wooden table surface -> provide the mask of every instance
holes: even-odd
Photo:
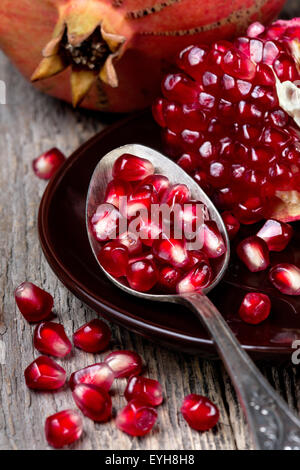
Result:
[[[32,345],[33,328],[25,321],[16,308],[13,293],[16,286],[25,280],[35,282],[55,296],[55,312],[69,335],[84,323],[96,317],[96,313],[84,305],[61,284],[48,266],[40,248],[37,232],[37,210],[46,184],[34,176],[31,166],[32,159],[43,151],[55,145],[60,148],[68,155],[82,143],[112,122],[115,118],[84,111],[73,111],[71,107],[37,92],[18,74],[6,58],[0,53],[0,77],[7,85],[7,105],[0,105],[0,235],[0,366],[0,449],[48,449],[43,430],[45,417],[58,411],[74,406],[70,392],[65,389],[56,393],[33,393],[25,386],[23,372],[26,366],[39,355]],[[241,409],[230,381],[220,362],[212,362],[170,351],[148,342],[124,329],[111,325],[113,332],[112,349],[131,349],[140,353],[147,365],[147,375],[160,381],[163,387],[166,400],[158,410],[159,418],[152,433],[143,439],[131,438],[117,430],[113,421],[106,424],[96,424],[84,418],[84,437],[71,448],[77,449],[232,449],[251,449],[251,442]],[[190,429],[179,412],[182,398],[189,393],[198,393],[206,395],[216,403],[220,411],[220,421],[215,430],[202,434]],[[300,396],[298,370],[287,364],[279,366],[259,365],[262,371],[270,382],[296,412],[300,412]],[[92,355],[75,350],[70,359],[60,361],[68,373],[92,363],[102,361],[103,355]],[[123,395],[125,380],[119,380],[113,387],[113,404],[114,412],[126,404]],[[284,17],[300,15],[299,0],[289,0],[284,12]]]

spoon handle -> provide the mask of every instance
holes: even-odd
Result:
[[[210,333],[213,339],[234,386],[244,411],[254,440],[254,444],[257,449],[268,450],[300,450],[300,422],[292,413],[284,401],[269,384],[240,345],[236,338],[218,310],[207,297],[198,293],[185,294],[183,300],[191,307]]]

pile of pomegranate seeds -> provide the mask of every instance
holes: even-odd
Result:
[[[106,422],[112,418],[112,400],[109,392],[115,379],[122,378],[128,378],[124,392],[124,396],[128,403],[124,408],[118,411],[115,421],[116,426],[122,431],[132,436],[144,436],[151,431],[157,419],[158,414],[155,408],[163,403],[163,391],[159,381],[141,376],[143,365],[142,359],[137,353],[127,350],[118,350],[110,353],[104,358],[103,362],[95,363],[76,371],[71,374],[68,384],[76,405],[86,417],[96,422]],[[59,448],[72,444],[81,437],[83,430],[83,424],[80,415],[74,410],[67,409],[50,416],[45,421],[45,435],[48,442],[52,447]],[[66,371],[52,359],[44,355],[34,360],[26,369],[24,373],[26,384],[30,389],[42,391],[52,391],[62,388],[66,383]],[[63,325],[48,321],[42,321],[36,327],[34,333],[34,346],[42,353],[64,358],[70,353],[72,345],[65,333]],[[87,352],[99,352],[107,348],[111,337],[110,329],[102,320],[94,319],[81,327],[73,334],[74,345]],[[49,303],[49,294],[30,283],[22,283],[30,285],[30,292],[38,292],[34,298],[25,296],[26,315],[28,319],[32,319],[32,314],[44,309],[44,304]],[[206,254],[191,253],[190,266],[194,266],[206,259]],[[186,417],[186,410],[183,415],[194,429],[210,428],[207,411],[202,411],[202,420],[205,416],[205,424],[198,428],[192,425]],[[20,309],[25,308],[19,297],[15,297]],[[52,296],[47,311],[51,311],[53,303]]]
[[[248,293],[244,298],[240,307],[239,312],[240,317],[247,323],[256,325],[262,322],[267,319],[270,313],[271,307],[271,303],[269,298],[267,295],[260,293]]]
[[[35,159],[32,164],[33,165],[33,169],[35,173],[39,178],[47,180],[51,178],[56,172],[61,165],[65,162],[66,158],[62,152],[56,148],[52,148]]]
[[[252,224],[268,216],[271,207],[276,207],[280,201],[285,202],[290,198],[299,197],[300,187],[300,142],[299,131],[292,117],[281,108],[276,87],[277,83],[288,81],[294,82],[300,79],[296,55],[293,51],[292,37],[270,37],[268,29],[250,30],[248,36],[236,38],[233,42],[221,40],[208,45],[191,45],[180,52],[177,61],[178,71],[167,75],[162,83],[162,98],[157,99],[153,107],[154,118],[163,129],[163,137],[167,154],[176,160],[181,167],[191,175],[213,200],[220,210],[230,210],[242,224]],[[281,214],[285,220],[293,219],[287,203]]]
[[[219,419],[219,412],[217,407],[206,397],[194,394],[190,394],[184,398],[181,409],[181,413],[191,428],[201,431],[206,431],[214,427],[218,423]]]
[[[147,292],[155,288],[159,291],[171,293],[184,293],[202,289],[209,286],[216,274],[211,261],[224,255],[227,247],[215,222],[208,219],[207,209],[201,202],[191,200],[190,190],[183,184],[171,184],[166,176],[154,174],[155,169],[150,161],[130,154],[123,154],[116,161],[113,167],[113,180],[108,184],[104,201],[95,211],[90,220],[91,228],[95,238],[100,243],[98,257],[100,263],[107,272],[129,285],[132,289],[143,292]],[[165,219],[163,214],[159,222],[153,219],[151,209],[155,206],[157,210],[167,207],[169,219]],[[197,249],[193,249],[195,239],[199,241]],[[178,228],[180,228],[180,236],[176,237]],[[122,204],[126,197],[126,205]],[[167,234],[166,227],[170,230]]]

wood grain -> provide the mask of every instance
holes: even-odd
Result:
[[[24,384],[23,370],[38,355],[32,344],[33,327],[23,320],[16,308],[13,295],[14,288],[24,280],[34,281],[55,296],[55,311],[59,320],[64,324],[69,335],[82,324],[97,315],[72,295],[55,277],[44,258],[39,245],[36,225],[39,202],[45,188],[45,183],[36,179],[31,168],[31,160],[42,151],[54,145],[60,148],[68,155],[83,142],[117,118],[84,111],[73,111],[69,106],[37,92],[23,79],[4,56],[0,54],[0,77],[7,85],[7,105],[0,105],[0,186],[1,190],[0,209],[0,293],[0,449],[48,449],[43,430],[45,417],[60,410],[74,406],[69,390],[65,389],[56,393],[35,393],[28,390]],[[138,336],[111,324],[113,332],[112,349],[121,348],[132,349],[141,354],[147,365],[147,375],[159,380],[163,386],[166,398],[165,402],[159,410],[159,420],[152,433],[144,439],[130,438],[116,429],[113,422],[103,425],[95,424],[88,419],[84,420],[85,433],[82,440],[71,448],[81,449],[251,449],[250,439],[241,410],[229,379],[222,364],[168,351],[152,344]],[[187,393],[198,393],[207,395],[218,405],[221,415],[220,423],[215,430],[202,434],[189,429],[179,412],[182,399]],[[262,366],[262,371],[295,411],[300,411],[300,399],[298,373],[297,369],[288,364],[280,367]],[[59,361],[69,373],[79,368],[102,359],[103,355],[89,355],[76,350],[70,359]],[[125,381],[118,381],[113,390],[114,413],[126,402],[122,396]],[[300,13],[299,0],[290,0],[285,8],[284,15]]]

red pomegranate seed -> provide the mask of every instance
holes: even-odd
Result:
[[[216,258],[222,256],[226,252],[226,248],[225,243],[216,223],[217,222],[211,221],[206,221],[203,226],[203,252],[210,258]]]
[[[187,78],[183,74],[177,73],[179,74],[169,74],[165,79],[162,84],[162,91],[165,97],[170,100],[181,103],[192,103],[196,100],[199,95],[199,89],[195,82]]]
[[[56,172],[61,165],[65,162],[66,158],[62,152],[56,148],[52,148],[35,159],[32,164],[33,165],[33,169],[35,173],[39,178],[47,180],[51,178]]]
[[[161,404],[163,400],[162,388],[159,382],[155,380],[143,377],[131,377],[128,381],[124,394],[125,397],[128,402],[133,399],[137,399],[142,402],[146,405],[153,406],[157,406]]]
[[[122,154],[115,162],[113,168],[113,177],[116,178],[127,181],[139,181],[154,173],[154,167],[150,161],[130,154]]]
[[[161,204],[166,204],[172,207],[176,204],[183,204],[189,201],[191,195],[189,190],[186,185],[182,184],[175,184],[166,189],[161,199]]]
[[[174,238],[167,239],[163,238],[155,240],[152,247],[152,251],[154,256],[158,261],[169,264],[177,268],[183,268],[188,265],[189,259],[188,253],[186,247],[186,243],[184,240],[172,239]]]
[[[118,234],[118,230],[121,218],[121,215],[117,208],[111,204],[106,203],[99,205],[91,219],[91,225],[93,233],[96,239],[100,242],[106,241],[110,239],[115,239]]]
[[[203,396],[195,394],[190,394],[184,398],[181,410],[182,415],[189,425],[192,428],[199,431],[206,431],[211,429],[218,423],[219,419],[219,411],[215,404],[214,404],[207,398]]]
[[[131,351],[125,350],[120,350],[118,351],[114,351],[107,356],[103,361],[112,369],[114,373],[116,378],[122,378],[140,374],[143,366],[142,361],[140,357],[137,353]]]
[[[133,399],[121,410],[117,413],[116,424],[117,428],[126,433],[132,436],[143,436],[151,431],[156,421],[157,417],[157,413],[155,409],[146,405],[141,401],[137,399]]]
[[[29,388],[37,390],[55,390],[61,388],[65,384],[66,378],[66,374],[65,370],[54,361],[46,356],[41,356],[36,359],[25,369],[24,373],[26,384]]]
[[[103,351],[107,348],[111,338],[111,331],[107,324],[101,320],[95,319],[85,324],[76,331],[73,336],[73,341],[75,346],[87,352],[91,353],[95,353]]]
[[[100,263],[102,267],[114,277],[118,277],[125,276],[128,264],[128,250],[126,246],[116,241],[112,241],[105,244],[100,251],[97,256]]]
[[[96,363],[81,369],[73,373],[70,378],[69,384],[72,391],[76,385],[80,384],[84,384],[93,385],[107,391],[111,388],[115,375],[113,371],[107,364],[103,362],[104,363]]]
[[[38,322],[47,318],[50,314],[52,310],[53,304],[53,297],[48,293],[37,286],[30,282],[24,282],[15,289],[15,299],[18,307],[20,311],[26,320],[30,322]]]
[[[241,223],[246,225],[255,223],[259,221],[263,218],[264,211],[264,207],[262,202],[259,197],[249,197],[249,198],[239,203],[234,209],[234,214]]]
[[[177,286],[177,293],[181,294],[198,291],[206,287],[211,283],[213,276],[212,270],[209,264],[204,261],[202,261],[197,264],[187,273],[183,279],[181,279]]]
[[[139,184],[128,197],[126,206],[123,209],[121,206],[121,212],[124,217],[131,218],[137,216],[139,212],[143,212],[148,215],[151,210],[151,206],[159,202],[157,193],[152,184]]]
[[[105,203],[113,204],[111,205],[115,206],[118,210],[120,207],[120,198],[128,196],[132,191],[132,187],[130,183],[129,182],[115,179],[108,183],[104,200]]]
[[[260,238],[256,236],[252,236],[247,238],[240,242],[237,248],[237,253],[242,262],[244,263],[251,272],[256,272],[264,270],[269,266],[269,252],[268,247],[265,241]]]
[[[142,292],[146,292],[152,289],[157,282],[158,278],[158,274],[157,269],[153,261],[144,258],[143,260],[133,262],[129,263],[126,274],[128,283],[132,289]]]
[[[240,224],[236,217],[229,212],[230,211],[226,211],[221,214],[228,233],[229,239],[232,240],[237,234],[240,228]]]
[[[140,238],[143,244],[150,247],[152,246],[155,239],[161,234],[162,230],[161,226],[154,221],[148,218],[141,218],[140,220],[139,233]]]
[[[152,185],[157,193],[159,198],[160,199],[165,190],[169,188],[170,183],[169,180],[166,176],[155,174],[156,175],[151,175],[144,179],[142,183],[146,185]]]
[[[293,235],[293,228],[288,224],[272,219],[268,219],[262,227],[257,234],[257,236],[263,239],[267,244],[270,251],[274,251],[279,252],[285,249],[291,239]]]
[[[66,335],[65,330],[63,326],[57,323],[51,322],[43,322],[36,326],[34,334],[34,345],[37,350],[43,354],[47,354],[58,357],[64,357],[69,354],[72,348],[71,343]]]
[[[73,398],[76,404],[83,414],[94,421],[99,422],[104,422],[108,421],[111,416],[112,404],[111,397],[105,390],[90,384],[79,384],[74,387],[72,392]]]
[[[127,247],[128,251],[129,256],[140,254],[142,251],[142,242],[137,234],[133,232],[127,231],[126,231],[120,235],[117,239],[118,242]]]
[[[52,447],[57,448],[61,448],[67,445],[70,445],[81,437],[83,431],[83,427],[82,420],[80,416],[76,411],[70,410],[64,410],[50,416],[46,419],[45,426],[45,433],[47,441]]]
[[[239,310],[239,314],[243,321],[247,323],[256,325],[262,322],[267,319],[270,313],[271,307],[271,303],[269,298],[267,295],[260,293],[249,293],[245,295]]]
[[[188,268],[190,269],[200,262],[205,261],[208,265],[209,263],[209,259],[208,257],[203,251],[199,250],[190,250],[188,253],[189,257],[189,261]]]
[[[292,264],[287,263],[283,263],[274,266],[270,271],[269,278],[273,285],[283,294],[296,296],[300,295],[300,269],[296,266]]]
[[[175,268],[171,266],[165,266],[165,267],[160,268],[158,281],[161,287],[166,290],[171,292],[175,292],[176,291],[176,287],[178,283],[182,276],[182,271],[177,268]]]

